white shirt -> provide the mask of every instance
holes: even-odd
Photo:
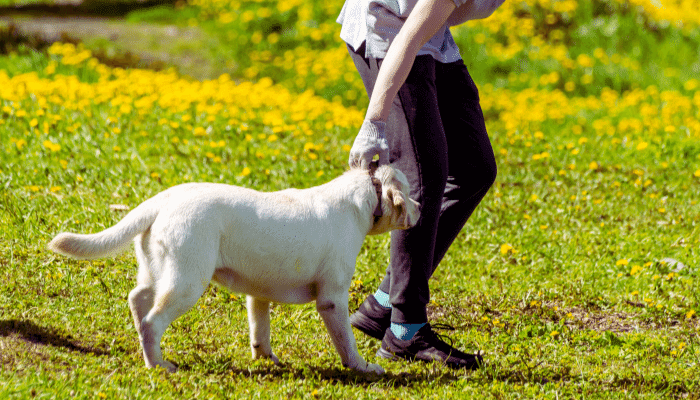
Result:
[[[419,0],[346,0],[337,20],[342,25],[340,37],[356,51],[365,41],[366,45],[365,57],[378,58],[385,58],[389,47],[418,1]],[[430,55],[438,61],[444,63],[454,62],[462,58],[449,29],[449,25],[445,23],[431,39],[419,50],[418,55]],[[503,0],[453,0],[457,7],[464,6],[471,7],[459,23],[472,19],[484,18],[488,16],[505,1]]]

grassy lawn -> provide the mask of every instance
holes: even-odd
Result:
[[[250,360],[244,297],[211,286],[193,310],[174,322],[162,341],[165,357],[181,366],[177,374],[145,369],[125,297],[135,284],[136,263],[131,250],[111,260],[74,261],[49,253],[45,244],[60,231],[93,232],[109,227],[125,215],[116,204],[131,207],[172,185],[194,181],[224,182],[268,191],[321,184],[345,171],[348,149],[363,118],[367,97],[333,22],[343,1],[274,0],[254,1],[191,0],[190,4],[133,13],[129,22],[197,27],[208,39],[198,38],[213,64],[230,66],[230,73],[203,82],[184,77],[175,69],[155,71],[109,66],[94,56],[110,43],[55,44],[39,52],[19,44],[0,60],[0,398],[546,398],[698,398],[700,349],[698,258],[700,251],[700,14],[690,1],[663,1],[665,8],[656,8],[651,1],[509,1],[489,19],[455,28],[455,36],[478,87],[499,168],[498,180],[456,241],[432,280],[431,319],[457,328],[444,333],[466,351],[482,351],[487,365],[475,372],[452,371],[439,365],[388,363],[374,355],[380,344],[356,332],[361,354],[386,368],[386,376],[372,379],[343,369],[313,305],[272,307],[273,347],[284,365]],[[377,288],[388,258],[388,236],[368,238],[359,256],[351,293],[351,310]]]

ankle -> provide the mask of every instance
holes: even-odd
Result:
[[[373,295],[375,299],[379,304],[380,305],[385,308],[392,308],[392,307],[389,294],[385,292],[380,289],[378,289]]]
[[[397,323],[391,322],[390,327],[391,331],[397,339],[404,340],[408,340],[412,339],[415,335],[426,323],[411,324],[401,323]]]

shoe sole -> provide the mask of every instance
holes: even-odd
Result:
[[[379,340],[382,340],[386,331],[387,327],[383,327],[372,319],[359,312],[356,312],[350,316],[350,324],[357,329],[369,336]]]
[[[467,366],[465,365],[453,364],[447,363],[438,359],[431,360],[427,360],[415,357],[410,356],[406,357],[397,355],[388,351],[381,347],[376,354],[377,356],[385,359],[389,361],[407,361],[411,362],[418,361],[426,363],[434,362],[438,362],[445,365],[450,368],[455,369],[460,369],[475,370],[480,368],[482,363],[478,361],[473,364]]]

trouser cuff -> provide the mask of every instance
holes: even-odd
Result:
[[[394,306],[392,307],[391,322],[395,323],[412,324],[417,324],[424,323],[428,322],[427,315],[427,311],[425,305],[405,306],[403,305],[398,307]]]

